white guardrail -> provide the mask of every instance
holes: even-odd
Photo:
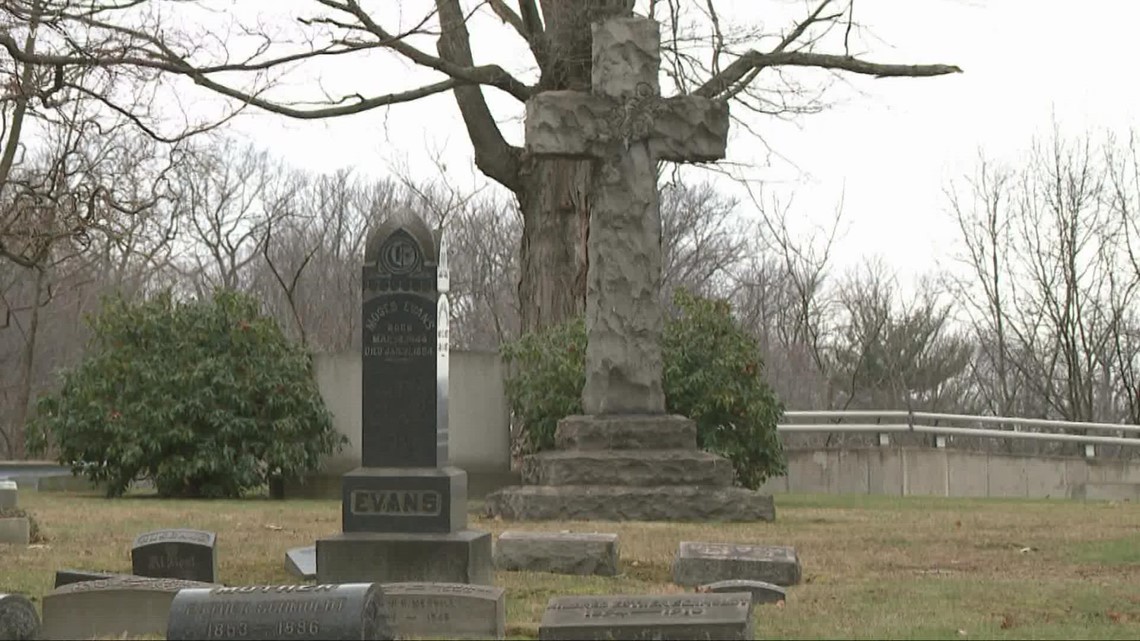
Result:
[[[1053,420],[920,412],[911,412],[903,410],[860,410],[844,411],[833,410],[829,411],[785,411],[785,419],[806,422],[780,423],[777,427],[779,433],[879,433],[880,445],[889,445],[889,433],[922,433],[936,435],[936,447],[946,447],[946,437],[990,437],[1008,439],[1022,439],[1085,444],[1085,456],[1095,456],[1095,444],[1110,445],[1140,446],[1140,425],[1057,421]],[[1036,431],[1024,431],[1020,428],[1048,428],[1057,430],[1115,431],[1115,436]],[[995,429],[954,425],[936,425],[941,422],[1012,426],[1012,429]],[[846,422],[850,420],[857,420],[862,422]],[[1126,434],[1137,435],[1130,438]]]

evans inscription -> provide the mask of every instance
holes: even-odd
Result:
[[[427,490],[420,491],[354,490],[351,496],[352,513],[360,515],[411,516],[437,516],[441,513],[442,497],[439,492]]]

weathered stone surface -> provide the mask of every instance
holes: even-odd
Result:
[[[18,506],[18,487],[15,481],[7,480],[0,480],[0,511],[14,509]]]
[[[38,639],[40,632],[40,619],[35,607],[27,598],[16,594],[6,594],[0,593],[0,639],[18,641]]]
[[[467,473],[458,468],[448,466],[440,468],[359,468],[344,474],[342,482],[342,528],[344,532],[404,532],[445,533],[465,529],[467,524]]]
[[[118,638],[165,634],[171,602],[179,590],[189,588],[212,588],[221,586],[193,581],[129,576],[103,580],[75,583],[61,587],[44,596],[42,603],[43,615],[43,626],[41,634],[43,639],[63,639]]]
[[[345,533],[320,539],[316,542],[318,582],[326,583],[375,582],[379,583],[428,581],[452,583],[491,584],[493,577],[491,533],[471,530],[462,530],[454,533],[441,534],[369,533]]]
[[[633,486],[696,485],[722,487],[732,486],[735,471],[730,461],[722,457],[694,449],[685,450],[603,451],[565,451],[545,452],[525,457],[522,470],[522,483],[532,485],[600,485]]]
[[[685,586],[694,586],[723,580],[740,579],[771,583],[781,586],[790,586],[799,583],[801,576],[801,566],[795,548],[784,546],[750,545],[722,543],[681,542],[674,566],[674,584]]]
[[[217,576],[216,534],[212,532],[188,529],[167,529],[140,534],[133,542],[131,553],[133,574],[141,577],[174,578],[211,583],[215,581]]]
[[[618,17],[593,24],[592,93],[541,92],[527,102],[525,144],[531,154],[595,158],[591,198],[591,232],[586,244],[590,260],[587,273],[585,383],[582,400],[585,414],[664,414],[662,340],[664,321],[659,298],[661,282],[661,227],[656,180],[657,160],[704,161],[722,157],[728,129],[727,106],[694,96],[662,100],[659,94],[660,39],[658,23],[648,18]]]
[[[229,640],[272,640],[276,639],[325,640],[396,639],[396,630],[386,608],[381,588],[374,583],[340,585],[299,585],[224,587],[209,589],[188,589],[180,591],[171,604],[166,639],[173,641],[206,639]]]
[[[127,574],[71,569],[61,569],[56,571],[54,587],[59,588],[66,585],[88,581],[93,581],[111,579],[132,576]]]
[[[285,557],[285,569],[292,574],[302,579],[311,580],[316,578],[316,553],[315,546],[304,546],[287,550]]]
[[[602,416],[573,415],[561,419],[558,423],[555,434],[555,445],[558,450],[658,450],[681,449],[692,450],[697,448],[697,428],[693,420],[678,415],[636,415]]]
[[[386,583],[382,585],[386,604],[397,629],[403,638],[430,638],[453,639],[457,638],[500,639],[505,638],[505,590],[499,587],[450,583],[417,583]]]
[[[723,580],[697,587],[696,592],[721,593],[737,593],[746,592],[751,593],[754,604],[776,603],[786,600],[786,590],[782,587],[774,584],[761,581],[745,580]]]
[[[712,640],[717,639],[751,640],[753,635],[752,598],[746,593],[732,594],[705,594],[621,596],[556,597],[549,602],[540,626],[539,640],[586,640],[635,639],[639,640],[682,639]]]
[[[484,501],[487,515],[515,521],[552,520],[669,521],[692,522],[725,521],[772,521],[775,517],[774,503],[771,496],[736,487],[663,486],[657,487],[590,486],[512,486],[489,494]]]
[[[30,523],[28,518],[24,517],[0,517],[0,544],[27,545],[30,541]]]
[[[618,535],[610,533],[563,533],[508,531],[501,534],[495,544],[494,555],[496,568],[500,570],[546,572],[565,574],[614,576],[618,573],[620,550]]]

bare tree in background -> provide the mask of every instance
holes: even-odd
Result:
[[[187,80],[244,104],[296,118],[323,118],[354,114],[450,91],[457,101],[480,171],[515,195],[523,221],[519,290],[522,329],[527,330],[558,322],[580,311],[584,305],[592,166],[590,161],[532,158],[508,142],[482,88],[488,87],[521,104],[538,91],[590,89],[590,23],[607,15],[630,15],[634,2],[608,0],[492,0],[470,4],[454,0],[402,4],[401,11],[366,8],[356,0],[317,0],[297,14],[299,33],[264,25],[228,25],[231,33],[254,34],[249,38],[225,42],[225,28],[190,26],[205,9],[198,3],[118,3],[113,0],[39,0],[48,6],[41,20],[59,36],[33,51],[23,47],[13,32],[0,33],[0,44],[12,57],[44,74],[96,67],[111,70],[125,67]],[[729,25],[722,3],[665,3],[648,0],[639,9],[663,22],[663,63],[678,92],[734,101],[745,113],[784,116],[817,110],[821,102],[796,84],[789,68],[808,67],[878,77],[927,77],[959,72],[953,65],[874,64],[851,54],[854,2],[823,0],[810,4],[801,20],[775,36],[759,25]],[[271,91],[273,73],[298,64],[370,59],[383,53],[426,72],[423,85],[387,82],[374,94],[365,89],[372,77],[339,96],[322,92],[300,100]],[[503,22],[528,52],[530,60],[476,65],[468,25],[492,16]],[[37,0],[5,0],[0,7],[12,22],[29,22]]]

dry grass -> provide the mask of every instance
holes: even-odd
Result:
[[[472,518],[472,527],[499,533],[506,529],[617,532],[621,537],[623,574],[616,578],[586,578],[524,573],[497,573],[496,583],[507,588],[509,636],[533,639],[547,599],[558,594],[679,592],[670,582],[672,556],[681,540],[784,544],[795,546],[802,557],[804,583],[791,589],[786,607],[759,606],[756,630],[762,638],[1140,638],[1140,508],[1137,504],[1058,501],[963,500],[928,498],[792,496],[777,496],[778,522],[773,524],[699,525],[652,523],[506,523]],[[51,589],[55,569],[70,568],[130,572],[129,545],[137,533],[164,527],[194,527],[218,532],[220,580],[230,585],[294,582],[283,568],[284,551],[339,530],[340,507],[336,501],[166,501],[143,497],[114,500],[71,494],[21,493],[21,505],[36,515],[49,542],[35,547],[0,547],[0,591],[21,592],[37,598]]]

